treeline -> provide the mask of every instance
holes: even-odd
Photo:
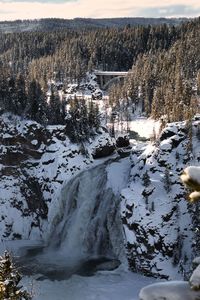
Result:
[[[163,18],[150,18],[136,17],[130,18],[124,17],[126,18],[106,18],[102,19],[84,18],[77,18],[69,20],[69,19],[54,18],[50,18],[31,20],[2,21],[0,23],[0,32],[9,32],[9,33],[13,32],[34,31],[48,31],[63,30],[71,28],[72,29],[87,29],[91,30],[91,28],[106,28],[110,27],[121,28],[127,25],[133,26],[144,25],[148,26],[149,25],[161,25],[159,24],[177,25],[182,22],[186,21],[186,18],[169,18],[171,19]]]
[[[66,133],[73,142],[81,142],[87,140],[90,136],[95,134],[95,131],[100,127],[100,114],[97,105],[94,105],[91,100],[87,106],[85,100],[75,98],[70,100],[70,107],[68,110],[66,100],[62,100],[55,85],[51,84],[51,89],[49,95],[43,91],[39,83],[34,79],[27,82],[26,81],[22,74],[10,77],[8,80],[3,80],[4,76],[0,74],[1,79],[0,82],[0,113],[9,112],[16,114],[24,118],[28,118],[36,121],[44,125],[52,124],[53,125],[66,125]]]
[[[157,119],[165,115],[165,121],[168,122],[183,120],[190,118],[194,113],[198,111],[198,103],[200,96],[200,42],[199,38],[200,32],[200,18],[182,25],[181,36],[168,50],[163,49],[159,50],[155,53],[150,53],[141,55],[134,64],[130,73],[123,86],[112,88],[111,94],[111,98],[114,103],[118,101],[119,98],[126,98],[131,99],[133,105],[140,102],[142,106],[142,110],[149,116],[151,116]]]
[[[128,102],[136,103],[141,100],[143,105],[143,109],[148,115],[152,115],[157,118],[164,114],[168,115],[169,120],[181,119],[181,113],[176,112],[179,106],[181,111],[187,112],[187,108],[194,102],[193,95],[198,93],[199,87],[199,47],[199,19],[175,27],[164,24],[156,26],[143,26],[116,28],[77,30],[70,29],[47,32],[29,32],[6,34],[0,33],[0,104],[1,112],[9,111],[48,124],[61,124],[65,121],[66,109],[66,103],[59,100],[58,90],[52,89],[50,98],[54,97],[58,100],[47,100],[48,81],[52,79],[63,82],[64,87],[73,82],[79,83],[84,79],[86,72],[94,69],[113,70],[127,70],[133,68],[123,87],[118,92],[117,88],[112,94],[112,103],[119,103],[120,93],[123,92],[123,97],[128,97]],[[56,110],[56,116],[53,115]]]
[[[157,26],[141,26],[133,27],[127,26],[121,29],[109,28],[105,29],[77,30],[72,30],[45,32],[30,32],[6,34],[0,34],[0,61],[1,67],[10,68],[13,74],[22,73],[38,80],[42,87],[48,79],[53,77],[56,72],[60,78],[66,80],[76,80],[80,81],[87,71],[96,68],[107,70],[126,70],[130,69],[140,53],[154,53],[159,49],[168,49],[181,35],[181,27],[168,26],[164,24]]]

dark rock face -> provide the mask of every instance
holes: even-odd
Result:
[[[160,137],[160,141],[162,141],[171,137],[175,135],[175,132],[168,130],[164,130]]]
[[[130,145],[129,138],[126,136],[123,137],[121,136],[117,138],[116,142],[116,146],[120,148],[124,147],[128,147]]]
[[[111,144],[107,144],[109,145],[101,146],[95,149],[94,153],[92,155],[94,159],[96,159],[106,157],[112,154],[113,154],[113,153],[115,150],[115,146]]]
[[[38,213],[38,214],[42,219],[46,219],[48,215],[48,207],[43,195],[43,191],[42,184],[40,184],[36,178],[27,176],[27,179],[24,180],[24,184],[20,187],[22,194],[25,198],[28,206],[27,214],[30,213],[34,213],[32,212]]]

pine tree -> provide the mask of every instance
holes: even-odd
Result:
[[[57,91],[52,87],[51,89],[51,93],[49,103],[49,123],[53,125],[60,124],[62,124],[64,120],[61,119],[62,115],[62,107],[59,95]]]
[[[6,107],[7,105],[7,110],[16,114],[17,112],[17,103],[16,99],[17,101],[16,88],[16,82],[14,77],[13,76],[9,78],[8,79],[8,85],[7,98],[7,102]]]
[[[19,282],[21,281],[22,277],[16,269],[13,264],[12,261],[10,254],[6,251],[2,257],[0,257],[0,299],[3,300],[31,300],[32,298],[30,294],[27,291],[23,290],[21,286],[18,286]]]
[[[88,111],[89,109],[88,115],[88,119],[90,127],[93,128],[95,125],[95,109],[93,101],[91,100],[89,103],[89,107]]]
[[[99,107],[96,103],[94,110],[94,125],[97,130],[100,126],[101,124],[100,116]]]
[[[155,205],[154,200],[151,204],[151,210],[152,212],[155,211]]]
[[[188,155],[192,152],[193,148],[192,139],[193,135],[192,124],[192,120],[191,118],[187,120],[186,126],[188,139],[187,147],[186,151],[187,149],[187,153]]]
[[[200,71],[198,71],[197,76],[197,95],[200,96]]]
[[[27,104],[27,97],[25,84],[25,80],[22,74],[18,74],[16,80],[16,97],[17,113],[20,115],[22,115],[24,111]]]
[[[151,183],[150,177],[147,171],[143,174],[142,178],[143,184],[145,187],[148,187]]]
[[[40,99],[41,101],[43,94],[40,85],[36,80],[32,80],[29,84],[28,89],[27,103],[25,111],[25,115],[26,115],[32,119],[35,120],[40,108]]]
[[[84,140],[88,139],[88,138],[90,134],[90,129],[88,121],[88,110],[84,99],[82,99],[79,101],[80,111],[80,121],[79,119],[80,127],[80,139],[84,141]]]
[[[198,124],[196,134],[197,139],[200,141],[200,124]]]
[[[166,168],[164,174],[163,181],[164,187],[167,193],[169,193],[171,191],[171,187],[172,183],[170,177],[170,173],[168,168]]]

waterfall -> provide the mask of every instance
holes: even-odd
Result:
[[[121,220],[119,212],[119,194],[118,196],[113,193],[112,189],[107,186],[107,173],[106,169],[107,165],[106,163],[85,171],[84,171],[68,182],[64,187],[61,193],[60,200],[60,210],[54,221],[54,229],[50,239],[50,245],[55,248],[63,255],[68,258],[78,259],[90,257],[97,257],[102,256],[107,257],[116,258],[122,261],[125,257],[123,243],[123,238]]]
[[[24,274],[42,274],[46,277],[54,279],[62,278],[63,279],[69,278],[74,273],[85,275],[92,274],[99,269],[113,269],[117,267],[120,262],[127,263],[123,240],[123,229],[120,214],[120,201],[119,192],[127,183],[128,174],[130,169],[130,163],[124,160],[115,161],[108,161],[80,173],[65,184],[62,190],[56,207],[55,216],[50,225],[47,246],[39,246],[37,249],[33,247],[26,249],[26,255],[19,260],[19,264],[24,266]]]

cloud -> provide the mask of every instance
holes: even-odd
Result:
[[[200,15],[200,7],[199,0],[190,0],[188,6],[188,0],[133,0],[60,0],[0,0],[0,19],[3,20],[26,19],[45,18],[51,17],[64,18],[87,17],[99,18],[120,17],[132,17],[136,16],[153,17],[157,17],[186,16],[190,17]],[[14,11],[13,13],[9,13],[10,11]]]
[[[13,11],[0,10],[0,15],[3,14],[1,15],[6,15],[16,13]]]
[[[2,2],[3,3],[19,3],[23,2],[30,3],[38,2],[43,3],[48,3],[57,4],[71,2],[75,2],[79,0],[1,0],[0,3]]]
[[[151,17],[172,17],[177,16],[175,17],[182,16],[188,16],[186,17],[194,16],[198,16],[200,13],[200,5],[199,7],[195,7],[188,5],[173,5],[169,6],[165,6],[153,7],[148,7],[140,9],[138,9],[137,14],[138,16]]]

